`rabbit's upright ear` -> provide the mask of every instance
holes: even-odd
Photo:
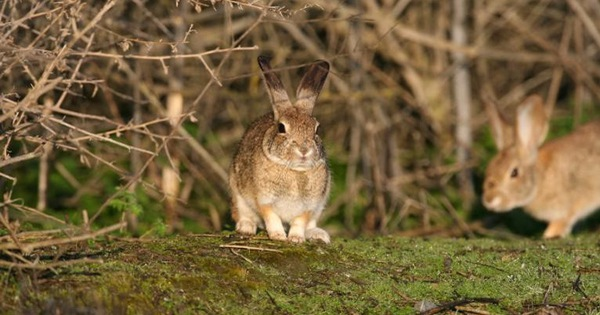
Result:
[[[499,111],[497,107],[491,99],[485,99],[484,101],[488,118],[489,118],[492,135],[495,143],[498,150],[502,150],[507,147],[511,145],[514,139],[514,128]]]
[[[527,160],[535,159],[537,155],[537,149],[542,143],[547,135],[548,127],[548,119],[542,98],[538,95],[534,95],[527,98],[524,102],[520,104],[517,110],[516,123],[516,130],[515,141],[517,145],[518,152],[521,157]]]
[[[279,78],[271,68],[270,63],[270,58],[263,56],[258,56],[258,62],[259,66],[262,72],[266,88],[271,100],[272,105],[275,119],[279,119],[280,115],[285,108],[293,107],[286,90]]]
[[[329,72],[330,65],[327,61],[319,60],[311,65],[303,77],[299,85],[296,93],[297,99],[295,106],[309,113],[312,113],[316,100],[322,89],[325,81]]]

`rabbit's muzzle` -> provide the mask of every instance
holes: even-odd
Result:
[[[511,206],[507,204],[507,199],[499,188],[496,179],[486,179],[484,183],[484,190],[482,200],[483,205],[488,209],[492,211],[499,212],[505,212],[511,210]]]

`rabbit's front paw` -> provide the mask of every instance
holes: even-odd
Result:
[[[257,230],[257,227],[255,223],[249,220],[240,220],[236,225],[236,232],[243,235],[255,235]]]
[[[331,243],[330,242],[330,237],[328,233],[324,230],[320,228],[314,228],[306,231],[305,235],[307,240],[319,240],[327,244]]]
[[[550,222],[545,231],[543,235],[543,239],[552,239],[563,238],[568,235],[569,235],[572,227],[572,224],[565,220],[558,220]]]
[[[303,243],[305,240],[305,236],[302,234],[293,234],[291,232],[288,238],[288,241],[294,243]]]
[[[273,240],[283,241],[288,240],[284,231],[276,231],[274,232],[268,232],[269,238]]]

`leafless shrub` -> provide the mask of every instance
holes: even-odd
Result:
[[[271,54],[274,65],[293,64],[297,66],[277,69],[288,87],[305,65],[318,58],[332,61],[332,74],[316,109],[334,170],[335,192],[325,215],[331,229],[343,232],[391,232],[415,228],[424,233],[459,221],[462,233],[469,230],[464,221],[466,206],[460,202],[456,173],[481,165],[484,152],[477,144],[471,149],[471,159],[460,163],[454,157],[458,145],[454,137],[456,105],[450,84],[458,67],[451,53],[463,54],[472,81],[471,131],[477,141],[485,124],[478,96],[482,90],[503,106],[510,106],[529,93],[542,93],[553,106],[557,99],[575,98],[575,108],[566,110],[580,120],[586,103],[600,98],[598,58],[600,9],[594,1],[471,1],[465,25],[468,37],[466,46],[451,41],[452,9],[451,1],[299,1],[294,3],[257,1],[108,1],[104,3],[79,1],[29,1],[7,0],[0,4],[0,121],[2,225],[7,231],[0,248],[27,249],[19,223],[33,219],[53,222],[49,228],[69,229],[68,237],[93,235],[91,228],[115,202],[130,194],[142,194],[165,209],[168,226],[183,230],[181,218],[190,219],[206,230],[220,230],[229,216],[225,173],[233,150],[248,122],[269,110],[254,61],[259,54]],[[58,178],[69,186],[69,195],[58,197],[50,179]],[[47,213],[47,209],[61,210],[72,218],[63,220]],[[91,197],[99,206],[87,210],[82,202]],[[122,217],[135,229],[136,215]],[[90,211],[90,220],[73,220]],[[20,185],[28,184],[26,201]],[[107,188],[107,177],[114,188]],[[38,185],[31,186],[32,175]]]

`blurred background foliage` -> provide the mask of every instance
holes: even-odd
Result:
[[[600,3],[590,0],[372,1],[263,1],[137,0],[112,2],[4,0],[0,5],[0,149],[0,190],[2,194],[2,234],[17,234],[23,231],[68,228],[88,231],[127,220],[129,235],[163,234],[170,232],[209,232],[234,229],[229,215],[226,171],[237,142],[250,122],[271,109],[256,64],[257,55],[267,55],[292,94],[305,67],[317,58],[330,61],[332,70],[314,113],[323,126],[322,134],[329,156],[335,184],[321,224],[334,235],[352,236],[395,233],[406,235],[471,235],[492,232],[488,229],[499,224],[521,233],[540,233],[540,224],[518,212],[499,216],[486,212],[478,202],[485,165],[495,152],[484,111],[484,100],[493,100],[509,117],[521,98],[539,92],[554,109],[551,137],[568,132],[581,122],[598,117],[600,25]]]

